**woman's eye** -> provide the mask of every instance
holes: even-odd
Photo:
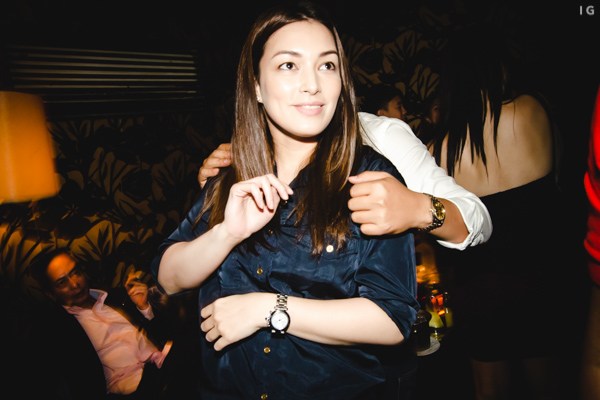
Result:
[[[323,64],[322,68],[326,70],[335,70],[336,68],[336,67],[335,63],[331,62],[328,62]]]
[[[290,70],[294,68],[294,64],[291,62],[287,62],[280,65],[280,69]]]

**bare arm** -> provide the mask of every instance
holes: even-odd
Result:
[[[377,304],[366,298],[356,298],[333,300],[319,300],[296,297],[288,297],[288,310],[291,322],[286,334],[293,335],[320,343],[336,345],[349,345],[362,343],[388,345],[394,345],[403,341],[404,337],[394,322]],[[219,350],[252,334],[258,330],[267,328],[266,317],[275,305],[276,295],[272,293],[249,293],[251,294],[234,295],[221,298],[201,310],[201,315],[204,320],[201,325],[201,330],[206,333],[206,339],[214,344],[215,349]]]
[[[170,294],[199,286],[205,279],[211,275],[227,256],[234,247],[246,238],[266,225],[273,216],[281,198],[288,199],[293,190],[279,180],[274,175],[270,174],[234,184],[230,190],[223,222],[216,225],[203,234],[188,242],[179,242],[172,245],[166,250],[161,259],[158,274],[158,281],[165,291]]]
[[[161,260],[158,276],[158,281],[168,295],[199,286],[206,278],[212,274],[229,253],[242,239],[230,236],[221,223],[197,238],[190,242],[181,242],[171,245],[165,252]],[[202,264],[196,261],[202,258]]]

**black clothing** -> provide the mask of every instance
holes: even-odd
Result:
[[[199,287],[199,308],[209,304],[217,298],[234,294],[257,292],[285,293],[293,296],[317,299],[368,298],[381,307],[397,325],[399,329],[407,338],[418,307],[416,296],[416,279],[413,236],[410,232],[384,237],[369,237],[362,234],[357,224],[350,224],[351,234],[344,248],[335,248],[333,240],[319,258],[311,256],[312,240],[307,233],[300,238],[299,233],[308,232],[308,222],[295,223],[293,211],[306,190],[310,170],[304,168],[290,185],[295,192],[288,201],[280,203],[272,222],[278,229],[267,225],[262,231],[269,246],[256,246],[255,251],[245,251],[241,245],[231,251],[215,273]],[[202,386],[202,395],[211,400],[258,398],[267,394],[270,399],[325,399],[381,399],[389,373],[382,357],[397,350],[391,346],[371,346],[365,345],[343,346],[327,345],[292,335],[274,336],[268,329],[262,329],[216,353],[212,344],[202,339],[201,350],[205,382]],[[204,197],[200,197],[180,225],[160,247],[161,253],[173,243],[192,240],[208,230],[206,214],[196,227],[194,223],[204,202]],[[402,179],[395,167],[384,157],[369,147],[363,147],[357,173],[367,170],[387,171],[398,179]],[[393,366],[403,364],[404,360],[400,357],[387,360]],[[157,277],[160,255],[153,263],[153,271]]]
[[[437,263],[441,273],[450,275],[442,279],[449,290],[454,316],[454,329],[468,355],[472,358],[483,361],[495,361],[526,357],[543,356],[554,353],[564,337],[564,330],[551,324],[557,317],[566,315],[558,310],[569,303],[568,298],[560,298],[559,294],[568,290],[566,283],[572,273],[559,260],[566,260],[559,253],[565,250],[565,238],[557,233],[564,225],[561,221],[564,215],[560,192],[554,180],[555,175],[551,174],[543,178],[509,190],[481,197],[491,215],[493,223],[493,233],[488,242],[458,252],[437,247]]]

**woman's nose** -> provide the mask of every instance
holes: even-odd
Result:
[[[311,71],[305,71],[302,76],[301,92],[305,92],[313,95],[319,92],[320,90],[318,77],[317,77],[315,72]]]

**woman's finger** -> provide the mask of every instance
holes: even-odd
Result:
[[[277,190],[278,193],[280,198],[284,200],[288,200],[289,199],[289,195],[293,195],[293,191],[289,185],[285,184],[273,174],[271,174],[265,175],[273,187]]]
[[[205,337],[208,342],[214,342],[214,341],[219,339],[220,335],[216,327],[215,327],[206,332],[206,333]]]

